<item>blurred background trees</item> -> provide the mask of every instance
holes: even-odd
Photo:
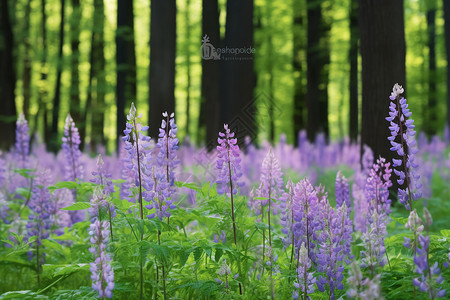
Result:
[[[386,140],[388,97],[394,82],[407,86],[408,98],[418,128],[429,135],[442,134],[445,123],[449,124],[450,82],[447,60],[450,49],[450,4],[444,0],[385,1],[365,0],[297,0],[285,1],[263,0],[148,0],[0,0],[0,129],[2,133],[0,148],[8,149],[13,143],[15,123],[18,113],[24,113],[32,128],[53,152],[58,149],[66,115],[70,112],[80,130],[84,145],[91,149],[103,145],[113,152],[125,126],[125,115],[132,101],[144,112],[143,123],[149,123],[151,136],[156,137],[162,111],[175,111],[181,140],[188,136],[192,142],[212,148],[215,144],[217,133],[225,122],[230,124],[243,142],[243,137],[248,136],[256,142],[266,139],[275,143],[284,132],[288,142],[298,144],[298,131],[305,130],[311,142],[322,132],[327,139],[338,139],[347,136],[355,143],[359,137],[379,154]],[[236,54],[220,53],[220,59],[203,59],[201,49],[205,35],[214,48],[253,48],[255,53]]]

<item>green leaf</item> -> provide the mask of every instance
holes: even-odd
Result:
[[[265,197],[253,197],[253,199],[258,200],[266,200],[269,198]]]
[[[211,187],[209,191],[209,197],[212,198],[216,197],[218,194],[217,189],[217,185],[215,182]]]
[[[398,222],[403,225],[404,225],[408,222],[408,218],[406,217],[392,217],[390,218]]]
[[[49,186],[49,190],[61,189],[64,188],[71,189],[75,189],[79,187],[80,186],[77,182],[69,181],[62,181],[57,183],[53,186]]]
[[[201,257],[203,252],[203,249],[200,247],[196,247],[194,250],[194,258],[197,263],[198,261]]]
[[[29,173],[35,172],[37,170],[33,169],[14,169],[14,172],[21,175],[22,176],[26,178],[33,178],[33,175]]]
[[[215,261],[218,262],[219,262],[219,261],[223,254],[223,250],[219,248],[220,249],[216,249],[215,254]]]
[[[87,202],[77,202],[67,207],[61,208],[61,210],[72,211],[74,211],[86,209],[91,207],[91,204]]]
[[[442,229],[444,230],[440,230],[440,232],[443,236],[448,237],[450,237],[450,229]]]
[[[175,181],[175,185],[178,187],[183,187],[191,189],[197,191],[201,191],[200,187],[195,183],[188,183],[177,181]]]
[[[19,187],[18,187],[15,192],[15,193],[20,195],[24,197],[25,198],[26,198],[30,197],[31,193],[31,190],[29,188]]]
[[[204,197],[207,197],[208,196],[208,192],[210,187],[210,182],[206,182],[208,183],[204,184],[201,190],[202,193]]]

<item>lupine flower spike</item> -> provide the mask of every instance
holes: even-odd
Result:
[[[29,128],[28,123],[23,114],[20,114],[18,119],[16,123],[16,136],[15,149],[19,168],[27,168],[29,161],[28,155],[29,157],[29,145],[30,141]]]
[[[114,273],[111,264],[111,257],[106,251],[109,241],[109,226],[107,221],[95,220],[89,227],[90,242],[93,244],[89,250],[95,257],[95,262],[90,263],[90,267],[92,283],[92,288],[98,292],[100,298],[112,298],[112,291],[114,288]]]
[[[407,100],[400,95],[405,91],[400,85],[395,84],[392,92],[390,96],[389,116],[385,119],[390,122],[389,128],[392,134],[388,138],[392,146],[389,150],[397,152],[400,159],[393,159],[393,164],[394,172],[398,177],[397,181],[399,185],[405,186],[405,188],[399,188],[398,193],[399,201],[409,210],[413,210],[413,200],[416,201],[422,196],[420,191],[421,185],[419,181],[420,176],[416,172],[418,165],[415,161],[415,155],[418,151],[415,140],[414,120],[410,118],[412,114],[408,108]]]

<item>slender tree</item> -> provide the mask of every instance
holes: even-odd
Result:
[[[174,95],[175,83],[175,63],[176,31],[176,4],[175,0],[167,0],[163,1],[157,0],[151,0],[150,49],[149,91],[149,132],[151,137],[157,137],[159,133],[159,122],[161,113],[165,111],[171,112],[175,111],[175,99]]]
[[[316,136],[319,132],[323,132],[328,137],[329,132],[328,117],[328,67],[330,58],[329,55],[329,37],[330,25],[324,18],[322,0],[307,0],[307,18],[308,22],[307,37],[307,42],[308,46],[307,53],[307,107],[308,111],[307,128],[307,136],[310,141],[314,141]]]
[[[403,0],[361,0],[359,10],[360,38],[360,48],[362,60],[362,113],[361,136],[361,152],[364,145],[368,145],[374,152],[374,157],[383,156],[387,161],[391,161],[393,155],[387,138],[390,134],[386,119],[390,100],[389,96],[395,83],[405,84],[405,50]]]
[[[80,4],[80,0],[71,0],[72,8],[72,12],[70,22],[70,43],[71,47],[70,66],[71,71],[70,90],[70,113],[75,123],[80,128],[84,128],[86,125],[86,121],[81,119],[81,105],[79,93],[79,63],[80,53],[79,49],[80,37],[80,20],[82,16],[81,8]],[[85,136],[81,136],[81,139],[84,140]]]
[[[15,72],[13,64],[13,37],[7,0],[0,0],[0,39],[2,42],[0,45],[0,91],[2,99],[0,102],[0,129],[2,133],[2,137],[0,140],[0,149],[8,149],[14,142],[14,134],[16,117],[15,96]]]
[[[24,51],[23,77],[23,89],[22,87],[23,95],[23,111],[25,119],[29,120],[29,110],[31,94],[31,73],[32,67],[30,51],[31,46],[30,41],[30,20],[31,4],[31,0],[27,0],[25,8],[24,25],[24,35],[23,39]]]
[[[358,0],[350,0],[350,10],[349,14],[350,20],[350,42],[349,55],[350,69],[349,92],[350,97],[349,106],[349,134],[350,140],[354,143],[356,143],[358,136],[359,129],[358,131],[359,124],[358,120],[359,116],[358,105],[358,42],[359,38],[358,15]]]
[[[55,86],[55,92],[53,101],[52,123],[50,132],[51,136],[50,143],[48,146],[51,150],[55,152],[59,149],[60,145],[58,138],[58,121],[60,102],[61,84],[61,80],[63,61],[63,55],[64,33],[64,27],[65,5],[65,0],[61,0],[60,15],[59,39],[58,50],[57,75]]]
[[[436,0],[427,0],[426,5],[427,10],[426,12],[428,43],[429,54],[428,69],[429,76],[428,77],[428,105],[427,109],[428,111],[426,120],[428,121],[424,123],[426,132],[430,136],[436,134],[437,128],[437,121],[438,117],[437,112],[436,75],[436,27],[435,23],[436,13]]]
[[[220,64],[219,60],[209,59],[210,60],[202,59],[201,98],[201,108],[199,120],[199,133],[206,132],[206,140],[204,140],[209,151],[215,149],[217,134],[219,131],[219,88]],[[203,36],[207,35],[211,44],[220,47],[220,35],[219,12],[218,1],[216,0],[202,0],[202,30]]]
[[[294,83],[294,109],[293,113],[294,129],[294,137],[295,145],[298,145],[298,132],[306,127],[306,88],[305,71],[306,69],[304,65],[305,55],[305,20],[304,9],[306,5],[304,0],[293,0],[293,61]]]
[[[186,74],[187,78],[186,87],[186,135],[189,136],[190,114],[190,100],[191,78],[191,59],[190,46],[189,48],[191,38],[190,27],[190,20],[189,16],[190,8],[190,0],[186,0],[185,17],[185,37],[186,43],[185,41],[186,53]]]
[[[105,69],[104,44],[104,4],[103,0],[94,0],[94,12],[91,42],[90,61],[90,67],[87,100],[86,107],[84,111],[84,118],[86,121],[89,109],[91,116],[91,135],[90,133],[92,150],[95,151],[96,145],[105,143],[104,132],[104,116],[105,94],[105,87],[106,85],[104,67]]]
[[[129,107],[128,103],[136,99],[136,61],[134,35],[134,27],[133,0],[118,0],[117,5],[117,20],[116,43],[116,77],[116,91],[117,121],[116,133],[117,139],[117,153],[119,152],[120,138],[123,134],[123,128],[125,128],[126,119],[125,118],[125,107]]]
[[[444,18],[445,24],[444,22],[445,40],[446,51],[447,61],[447,113],[447,125],[450,129],[450,63],[449,65],[450,57],[450,1],[446,0],[443,0],[444,14]]]

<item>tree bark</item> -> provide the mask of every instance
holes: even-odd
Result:
[[[119,147],[126,121],[125,115],[129,109],[128,103],[130,103],[136,99],[136,59],[135,54],[133,2],[132,0],[118,0],[116,42],[116,70],[117,74],[116,89],[117,121],[116,135],[117,137],[117,153],[119,153]]]
[[[358,42],[359,38],[358,15],[358,0],[351,0],[350,5],[350,44],[349,55],[350,69],[349,92],[350,97],[349,106],[349,136],[351,142],[356,143],[358,138],[359,126],[358,127],[359,122],[358,99]]]
[[[23,111],[24,115],[27,120],[29,119],[29,110],[31,94],[31,76],[32,72],[31,71],[32,67],[30,53],[30,20],[31,4],[31,0],[28,0],[25,8],[24,27],[24,41],[23,39],[24,49],[23,84]]]
[[[294,0],[293,5],[293,61],[294,83],[294,110],[293,114],[294,128],[294,145],[298,145],[298,135],[301,130],[305,128],[306,122],[305,113],[306,115],[306,93],[305,74],[306,76],[305,68],[303,63],[305,59],[305,43],[306,45],[305,36],[305,21],[304,8],[306,5],[303,0]]]
[[[60,17],[59,37],[58,54],[57,71],[57,75],[55,87],[55,92],[53,101],[52,122],[50,134],[51,138],[50,143],[46,146],[54,152],[57,152],[60,144],[58,138],[58,122],[60,102],[61,79],[63,62],[63,55],[64,33],[64,27],[65,5],[65,0],[61,0]]]
[[[72,11],[70,24],[70,28],[71,36],[70,34],[71,48],[71,64],[70,62],[71,70],[70,93],[70,113],[78,129],[84,128],[86,125],[86,120],[81,120],[81,105],[79,93],[79,58],[80,54],[79,51],[79,47],[80,39],[79,41],[80,29],[80,20],[82,16],[80,2],[80,0],[71,0],[72,4]],[[85,136],[81,136],[81,140],[84,140]]]
[[[328,79],[329,51],[329,35],[330,25],[323,19],[322,6],[323,1],[315,0],[307,0],[307,17],[308,21],[307,38],[308,45],[307,54],[307,107],[308,111],[307,126],[307,137],[313,143],[318,133],[324,133],[327,138],[329,134],[328,115]]]
[[[223,53],[221,57],[220,98],[220,123],[222,127],[224,123],[229,124],[231,130],[235,132],[239,145],[243,148],[246,135],[249,136],[251,140],[255,139],[257,134],[257,129],[255,123],[255,99],[253,93],[255,85],[254,60],[253,53],[239,54],[238,55]],[[226,27],[225,34],[224,47],[233,48],[244,48],[248,49],[253,47],[253,0],[227,0],[227,6]]]
[[[0,130],[2,133],[2,137],[0,140],[0,149],[8,150],[14,143],[15,137],[14,131],[15,131],[16,112],[15,101],[15,72],[13,64],[13,46],[14,44],[12,31],[7,0],[0,0],[0,37],[3,42],[0,45],[0,93],[2,98],[0,102]]]
[[[175,111],[175,99],[174,95],[175,83],[175,63],[176,31],[176,5],[175,0],[151,0],[151,7],[150,49],[149,92],[149,134],[155,138],[158,136],[163,112],[167,111],[169,114]]]
[[[445,40],[446,51],[447,63],[447,83],[446,81],[447,89],[447,97],[446,101],[447,105],[447,121],[446,123],[450,131],[450,63],[449,65],[450,57],[450,1],[446,0],[443,0],[444,14],[444,18],[445,24],[444,22]]]
[[[220,61],[216,60],[208,60],[202,59],[201,98],[201,109],[199,121],[199,132],[206,132],[206,139],[202,141],[205,142],[206,146],[209,151],[215,149],[217,139],[217,135],[219,131],[219,99],[220,67]],[[202,30],[203,34],[208,36],[211,44],[219,47],[221,42],[220,35],[219,13],[218,0],[202,0]]]
[[[427,0],[427,10],[426,14],[427,26],[428,43],[429,53],[428,58],[429,56],[428,72],[429,70],[428,83],[428,105],[427,109],[428,111],[427,122],[424,122],[426,133],[431,136],[437,133],[437,121],[438,117],[437,110],[436,78],[436,42],[435,44],[436,36],[435,20],[436,12],[436,4],[434,0]]]
[[[362,60],[362,113],[361,136],[361,154],[363,149],[363,145],[367,145],[373,150],[375,158],[381,156],[391,162],[395,152],[390,151],[390,144],[387,138],[390,134],[389,124],[384,118],[388,116],[390,100],[389,96],[395,83],[405,86],[405,52],[404,19],[403,0],[360,0],[359,14],[360,34],[360,48]]]

